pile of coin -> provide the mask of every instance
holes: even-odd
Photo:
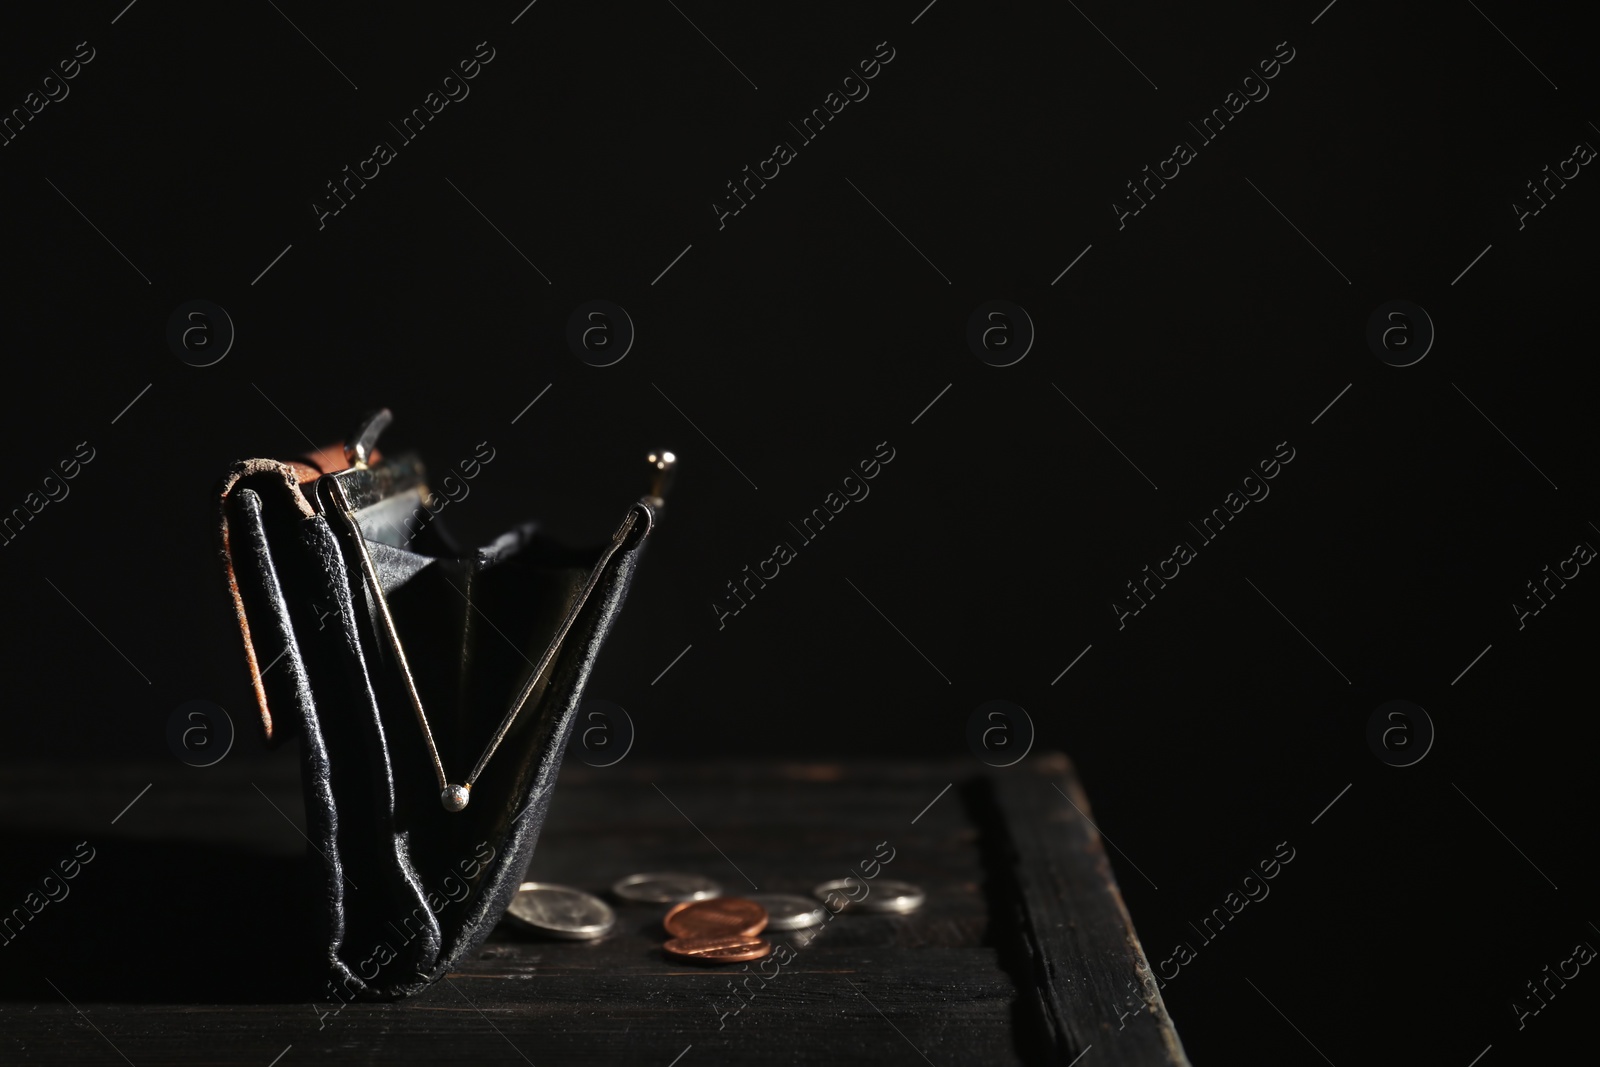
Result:
[[[825,882],[812,889],[815,900],[793,894],[755,893],[747,897],[725,897],[719,884],[700,875],[672,872],[632,874],[612,884],[612,895],[625,903],[671,905],[662,922],[669,937],[662,948],[674,958],[712,963],[746,962],[765,958],[773,948],[762,932],[800,930],[821,925],[833,913],[844,911],[903,914],[917,910],[926,900],[923,890],[909,883],[884,878],[871,883],[876,892],[856,901],[848,894],[865,884],[851,878]],[[614,909],[598,897],[575,888],[538,882],[523,883],[508,909],[507,916],[533,931],[561,939],[590,940],[601,938],[616,926]]]
[[[769,915],[762,905],[747,899],[735,897],[720,897],[703,900],[682,902],[672,907],[663,920],[664,927],[671,936],[663,945],[665,952],[677,958],[708,962],[742,962],[760,959],[770,954],[772,947],[769,941],[758,936],[768,925]]]

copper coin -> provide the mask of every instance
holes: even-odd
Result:
[[[665,942],[663,946],[666,952],[676,957],[704,962],[725,963],[753,961],[766,957],[772,950],[771,944],[765,938],[745,936],[726,936],[720,937],[674,938]]]
[[[721,897],[703,901],[680,903],[669,910],[664,919],[665,930],[676,938],[709,938],[738,935],[753,936],[761,932],[768,924],[768,913],[761,905],[748,899],[733,897]]]

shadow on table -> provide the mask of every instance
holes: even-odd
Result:
[[[10,837],[0,878],[0,962],[0,1000],[43,1001],[64,997],[79,1005],[87,1001],[209,1003],[305,1001],[312,993],[313,959],[308,949],[311,917],[303,890],[303,858],[194,842],[103,840],[76,848],[56,835]]]

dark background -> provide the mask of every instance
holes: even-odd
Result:
[[[1587,167],[1519,231],[1511,202],[1596,132],[1592,57],[1569,11],[1474,5],[1232,4],[1217,8],[987,4],[627,5],[521,4],[316,6],[115,1],[4,17],[0,106],[11,109],[84,39],[97,55],[0,155],[8,365],[0,504],[8,512],[85,439],[96,459],[0,553],[6,614],[6,760],[63,763],[89,779],[109,760],[167,759],[166,720],[184,700],[215,700],[241,730],[231,760],[294,760],[262,749],[211,538],[211,487],[233,460],[339,441],[370,408],[389,406],[398,419],[384,440],[443,470],[488,440],[497,455],[446,519],[472,539],[531,516],[575,542],[604,539],[644,484],[644,452],[665,443],[682,461],[670,508],[588,692],[631,713],[637,760],[708,754],[925,758],[963,753],[972,710],[995,698],[1026,708],[1040,749],[1065,749],[1078,764],[1153,965],[1284,840],[1297,859],[1163,994],[1195,1063],[1234,1062],[1371,1062],[1542,1062],[1579,1036],[1600,979],[1581,976],[1519,1033],[1510,1001],[1583,939],[1592,943],[1593,581],[1586,570],[1520,632],[1511,601],[1581,541],[1596,543],[1590,263],[1599,194]],[[1282,441],[1296,450],[1271,489],[1121,631],[1111,602]],[[722,630],[711,603],[883,441],[896,456],[855,503]],[[711,204],[883,40],[896,51],[870,88],[720,231]],[[1243,113],[1120,232],[1111,203],[1284,40],[1296,56]],[[564,341],[569,313],[596,297],[625,306],[638,332],[627,359],[604,369],[581,363]],[[1425,306],[1439,337],[1422,363],[1389,367],[1365,343],[1368,314],[1394,298]],[[965,343],[968,313],[995,297],[1026,307],[1038,338],[1019,364],[988,366]],[[196,369],[168,349],[167,318],[191,298],[222,305],[238,332],[225,360]],[[1371,711],[1392,698],[1417,702],[1438,733],[1422,763],[1387,767],[1365,740]],[[412,144],[400,146],[391,127],[486,39],[496,57]],[[396,158],[320,231],[311,203],[383,139]]]

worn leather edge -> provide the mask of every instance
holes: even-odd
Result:
[[[270,748],[282,738],[275,728],[262,677],[264,672],[259,663],[243,599],[239,589],[233,557],[228,502],[231,495],[243,480],[260,476],[275,476],[282,481],[287,496],[304,516],[315,515],[315,510],[301,488],[324,474],[339,471],[348,467],[342,446],[327,446],[298,460],[285,461],[261,458],[243,460],[234,464],[220,481],[215,491],[217,545],[240,632],[257,705],[263,740]],[[381,460],[381,454],[375,450],[369,459],[374,462]]]
[[[263,739],[270,746],[278,740],[262,677],[263,672],[256,650],[234,563],[230,514],[228,506],[230,496],[244,479],[259,476],[275,476],[282,481],[286,495],[305,517],[313,516],[314,510],[299,486],[320,476],[321,471],[304,462],[289,463],[268,459],[251,459],[237,462],[222,479],[215,493],[218,545],[228,589],[241,635],[251,682],[256,698]]]

